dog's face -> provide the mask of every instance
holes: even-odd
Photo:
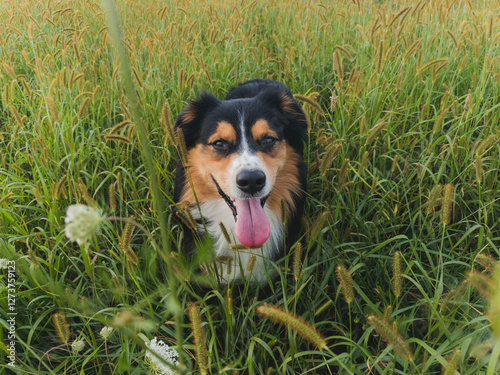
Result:
[[[176,131],[181,131],[185,141],[187,153],[186,174],[181,199],[194,203],[195,199],[190,182],[192,182],[197,200],[201,202],[223,198],[236,219],[236,235],[242,244],[248,246],[261,246],[269,235],[269,224],[263,207],[267,204],[275,212],[281,212],[281,200],[284,199],[290,210],[294,208],[294,194],[299,194],[301,188],[298,169],[302,159],[303,144],[306,138],[307,122],[302,110],[290,96],[282,92],[271,90],[252,98],[242,98],[222,101],[206,93],[197,101],[191,103],[178,117],[175,124]]]

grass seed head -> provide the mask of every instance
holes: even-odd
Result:
[[[498,265],[499,264],[498,260],[495,259],[490,255],[483,253],[481,253],[476,256],[475,261],[485,268],[489,273],[493,272]]]
[[[301,242],[298,242],[295,247],[294,249],[293,258],[293,276],[296,282],[300,277],[302,265],[302,246]]]
[[[286,201],[285,199],[281,199],[281,219],[283,224],[285,225],[287,221],[287,206]]]
[[[467,275],[467,279],[470,284],[481,294],[486,298],[489,298],[490,294],[492,291],[491,279],[487,277],[487,276],[476,271],[470,271]]]
[[[206,353],[205,334],[203,329],[200,309],[198,305],[191,302],[187,304],[188,313],[191,325],[191,329],[193,333],[195,353],[196,357],[196,361],[199,368],[200,374],[204,375],[208,374],[208,362]]]
[[[69,341],[70,335],[69,327],[68,325],[64,314],[60,312],[56,312],[52,317],[52,319],[56,332],[56,333],[60,341],[65,344]]]
[[[400,297],[402,293],[402,285],[403,281],[402,274],[402,267],[401,265],[402,261],[402,257],[400,251],[396,251],[393,257],[393,286],[394,294],[396,297]]]
[[[373,142],[380,134],[385,128],[387,124],[387,122],[385,121],[381,121],[373,127],[370,131],[366,139],[366,143],[367,145]]]
[[[433,134],[437,134],[441,127],[450,109],[449,108],[445,108],[440,114],[434,123],[433,128]]]
[[[338,265],[335,271],[337,278],[340,284],[341,290],[345,300],[349,304],[354,301],[354,293],[353,282],[352,278],[347,269],[344,265]]]
[[[433,187],[433,188],[430,193],[428,205],[427,203],[426,213],[429,215],[435,210],[434,209],[438,204],[441,197],[442,189],[442,185],[438,184]]]
[[[247,271],[248,273],[252,273],[256,263],[257,258],[255,254],[253,254],[250,258],[247,265]]]
[[[462,360],[463,357],[461,349],[455,349],[450,357],[446,366],[443,370],[442,374],[445,375],[455,375],[457,370],[459,370]]]
[[[116,211],[117,207],[116,194],[116,182],[109,184],[108,194],[109,196],[109,203],[110,211],[112,212]]]
[[[230,246],[232,243],[230,236],[223,222],[219,222],[219,225],[222,233],[226,241]]]
[[[483,160],[481,156],[479,155],[477,155],[474,163],[476,179],[476,183],[480,184],[482,182],[483,178]]]
[[[442,205],[441,214],[441,220],[442,224],[446,226],[450,224],[452,217],[453,209],[454,187],[452,184],[445,184],[443,191]]]
[[[413,360],[413,354],[408,344],[401,336],[398,331],[394,329],[392,325],[384,320],[379,318],[375,315],[370,315],[367,319],[369,323],[372,327],[383,339],[386,343],[392,346],[394,350],[402,359],[407,360]]]
[[[289,312],[287,312],[276,306],[265,303],[259,305],[256,310],[259,315],[272,321],[283,325],[289,328],[303,338],[322,350],[326,349],[327,347],[326,341],[314,327],[299,317]]]
[[[50,114],[54,122],[58,123],[59,121],[60,123],[59,117],[59,113],[55,104],[54,100],[49,96],[45,96],[44,99],[46,104],[49,109]]]

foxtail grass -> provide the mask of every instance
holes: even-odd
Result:
[[[370,315],[367,319],[369,323],[372,327],[383,339],[387,344],[391,345],[395,352],[403,359],[412,361],[414,356],[412,351],[408,343],[402,338],[400,334],[395,328],[395,327],[384,320],[379,318],[375,315]]]
[[[287,312],[276,306],[265,303],[258,306],[256,310],[259,315],[276,323],[281,324],[289,328],[303,338],[322,350],[327,348],[327,342],[313,326],[297,316],[289,312]]]

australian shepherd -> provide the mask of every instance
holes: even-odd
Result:
[[[307,119],[302,109],[286,86],[275,81],[258,79],[246,82],[230,90],[224,100],[220,100],[212,95],[205,92],[198,100],[189,103],[175,121],[174,130],[182,133],[185,144],[184,164],[180,160],[176,172],[174,199],[177,203],[183,202],[196,222],[198,234],[207,234],[213,239],[214,255],[218,277],[223,283],[243,279],[263,284],[274,272],[269,262],[279,258],[287,246],[291,246],[297,238],[304,203],[306,168],[303,158],[304,146],[307,142]]]

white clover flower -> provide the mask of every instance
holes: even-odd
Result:
[[[65,232],[66,236],[72,241],[76,241],[80,245],[81,245],[88,241],[96,231],[103,219],[99,211],[91,207],[79,204],[69,206],[66,213],[65,222],[66,223]]]
[[[100,334],[104,339],[107,339],[112,333],[114,328],[106,326],[101,329]]]
[[[74,341],[71,345],[72,349],[74,354],[76,354],[83,350],[85,346],[85,341],[81,340],[76,340],[78,341]]]
[[[4,269],[8,268],[8,264],[9,260],[4,258],[1,258],[0,261],[0,269]]]
[[[146,348],[151,349],[146,351],[145,358],[153,372],[158,375],[174,375],[175,373],[172,369],[163,363],[163,362],[167,362],[173,366],[179,366],[179,362],[175,359],[179,356],[176,350],[171,348],[161,340],[158,341],[156,337],[148,344],[146,341]],[[154,354],[149,350],[153,350],[155,354]],[[159,357],[164,361],[162,362]]]

